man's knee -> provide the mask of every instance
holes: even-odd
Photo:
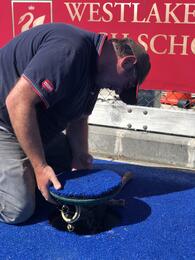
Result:
[[[0,202],[0,221],[10,224],[17,224],[22,223],[26,221],[33,215],[35,208],[35,202],[23,203],[16,203],[8,201],[5,201],[5,200]]]

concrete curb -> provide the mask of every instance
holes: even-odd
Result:
[[[119,129],[108,127],[89,125],[89,148],[91,153],[95,156],[109,158],[115,160],[123,160],[128,161],[152,163],[167,166],[183,168],[195,170],[195,139],[193,138],[183,137],[170,135],[166,135],[155,133],[149,133],[147,132]]]

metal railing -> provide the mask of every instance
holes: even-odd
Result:
[[[89,121],[90,124],[133,130],[151,132],[169,134],[174,135],[195,137],[195,94],[190,94],[174,92],[169,92],[149,90],[140,90],[138,96],[138,101],[137,105],[127,105],[120,101],[119,97],[114,91],[103,89],[98,96],[98,100]]]
[[[139,90],[138,97],[138,101],[137,106],[151,107],[160,108],[164,109],[163,108],[167,109],[184,111],[189,110],[195,112],[195,93],[190,94],[184,93],[180,93],[175,91],[169,92],[157,90]],[[104,102],[110,103],[112,104],[120,102],[119,96],[113,91],[106,89],[102,89],[98,97],[98,100]]]

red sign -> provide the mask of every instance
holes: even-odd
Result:
[[[106,33],[110,37],[131,37],[141,43],[146,49],[150,55],[151,59],[152,67],[150,74],[142,88],[183,91],[195,93],[195,78],[194,74],[195,60],[195,35],[194,31],[195,21],[195,4],[194,0],[182,0],[162,1],[158,0],[143,1],[139,0],[135,1],[92,0],[84,1],[64,0],[42,1],[11,1],[5,0],[1,0],[0,5],[1,16],[0,17],[0,26],[1,34],[0,43],[2,47],[14,34],[17,34],[24,30],[42,23],[46,23],[52,21],[52,14],[54,22],[59,22],[70,23],[92,31]]]
[[[50,1],[41,1],[37,2],[29,1],[12,1],[12,18],[13,32],[13,36],[15,36],[18,34],[38,25],[40,25],[46,23],[52,22],[52,2]]]

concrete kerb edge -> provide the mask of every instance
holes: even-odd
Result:
[[[195,138],[191,138],[190,140],[189,138],[188,147],[188,167],[194,169],[195,169]]]
[[[193,170],[195,169],[195,139],[191,138],[176,136],[144,132],[119,129],[108,127],[89,125],[89,148],[92,153],[96,156],[109,158],[115,160],[130,161],[157,164],[164,166],[176,167]]]

